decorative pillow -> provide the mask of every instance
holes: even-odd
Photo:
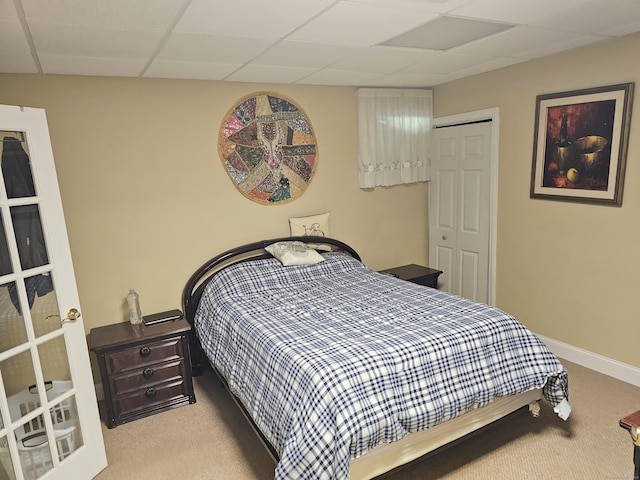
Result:
[[[324,257],[304,243],[297,241],[285,241],[272,244],[266,247],[265,250],[279,260],[284,266],[297,265],[303,265],[316,264],[324,261]]]
[[[325,214],[320,214],[302,217],[289,218],[291,236],[312,236],[329,237],[329,213],[323,213]],[[327,245],[321,245],[309,244],[313,248],[324,250],[331,250],[331,247]]]

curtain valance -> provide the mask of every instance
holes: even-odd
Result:
[[[432,119],[432,91],[424,89],[393,89],[359,88],[357,92],[359,147],[359,187],[366,188],[411,183],[429,180],[428,148]]]

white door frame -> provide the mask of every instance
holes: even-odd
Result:
[[[489,251],[488,280],[488,296],[489,304],[495,305],[496,261],[497,235],[498,180],[499,140],[499,110],[496,106],[492,108],[486,109],[448,116],[435,118],[432,123],[433,128],[451,126],[485,120],[491,120],[492,124],[491,137],[490,184],[490,226]],[[429,223],[431,223],[431,214]]]

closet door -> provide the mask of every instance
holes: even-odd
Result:
[[[46,119],[44,110],[0,105],[0,139],[2,143],[0,194],[0,478],[36,479],[46,475],[47,479],[90,479],[106,466],[106,458],[83,325]]]
[[[432,134],[431,177],[429,207],[430,216],[429,255],[430,265],[444,272],[439,279],[439,289],[476,301],[488,304],[490,216],[491,121],[433,129]]]

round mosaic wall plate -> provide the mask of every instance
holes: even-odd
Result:
[[[219,140],[219,149],[220,157],[226,170],[237,189],[246,197],[253,201],[267,205],[280,204],[292,201],[302,195],[310,183],[317,167],[318,159],[316,139],[310,121],[302,109],[292,100],[271,92],[257,92],[240,99],[225,117],[220,129]]]

